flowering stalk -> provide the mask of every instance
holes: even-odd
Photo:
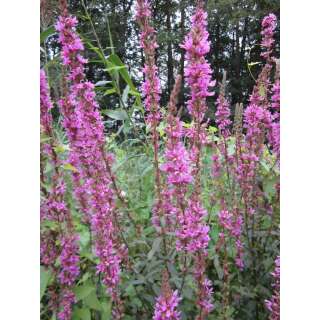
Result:
[[[145,81],[142,86],[142,92],[145,99],[144,100],[145,107],[148,113],[147,118],[147,123],[151,126],[153,148],[154,150],[154,161],[156,186],[156,191],[158,199],[161,204],[161,196],[160,192],[161,188],[161,180],[158,155],[159,150],[158,141],[159,139],[157,130],[157,126],[161,118],[159,110],[160,92],[161,94],[160,81],[158,75],[158,69],[155,63],[155,50],[158,46],[155,35],[155,30],[150,24],[151,11],[149,0],[138,0],[136,10],[137,10],[136,19],[141,29],[140,44],[144,51],[145,57],[145,64],[143,70],[145,77]]]
[[[210,50],[210,43],[208,40],[208,33],[206,29],[207,23],[207,13],[202,9],[203,5],[202,1],[199,1],[195,12],[191,19],[192,25],[191,30],[186,37],[184,43],[180,46],[186,50],[186,58],[187,64],[185,72],[186,81],[190,88],[190,98],[187,102],[187,108],[192,117],[194,124],[189,133],[192,143],[191,155],[194,162],[194,175],[195,179],[196,193],[200,193],[200,172],[201,166],[200,162],[202,145],[206,143],[206,134],[204,128],[201,124],[204,119],[205,112],[207,112],[206,97],[214,95],[213,93],[208,91],[209,87],[213,87],[215,85],[215,81],[211,81],[211,77],[212,71],[209,64],[205,58],[205,56]]]
[[[185,199],[188,187],[192,180],[189,155],[181,139],[184,134],[182,124],[178,116],[175,116],[176,110],[176,104],[179,93],[181,82],[181,76],[178,76],[171,94],[169,103],[166,132],[167,136],[166,146],[164,156],[165,154],[165,163],[161,165],[160,170],[166,174],[166,187],[167,201],[165,201],[166,205],[166,225],[171,226],[171,231],[175,231],[175,217],[180,217],[184,215],[186,204]]]
[[[159,164],[159,137],[157,127],[161,118],[159,109],[160,93],[161,93],[160,82],[158,75],[158,69],[155,63],[155,50],[158,46],[156,41],[155,30],[150,24],[151,12],[149,0],[137,0],[136,13],[136,19],[141,29],[140,40],[140,44],[145,56],[145,64],[143,70],[145,76],[145,80],[142,86],[142,91],[144,98],[145,107],[148,112],[146,122],[151,128],[152,141],[154,154],[155,185],[156,199],[153,209],[153,219],[156,229],[162,216],[165,220],[166,212],[171,209],[166,206],[166,199],[171,195],[162,187],[161,174]],[[160,230],[163,240],[163,247],[166,256],[168,252],[166,237],[166,231],[165,226],[161,226]]]
[[[73,303],[75,303],[75,295],[70,289],[80,273],[79,264],[79,248],[78,244],[79,238],[74,232],[71,214],[69,209],[64,200],[65,190],[62,174],[59,169],[61,162],[58,158],[54,146],[52,124],[52,118],[50,111],[53,107],[50,99],[49,90],[44,70],[40,70],[40,90],[41,126],[44,134],[50,138],[50,143],[43,146],[54,167],[54,173],[52,177],[52,190],[46,194],[46,198],[41,205],[41,221],[51,222],[56,223],[56,230],[46,230],[41,235],[41,262],[46,266],[51,268],[62,288],[60,295],[60,299],[57,297],[58,302],[54,308],[62,310],[58,314],[58,320],[67,320],[71,319],[71,308]],[[57,257],[60,262],[60,268],[56,267],[55,264]]]
[[[278,256],[275,261],[275,267],[274,272],[271,273],[274,279],[274,281],[273,285],[274,289],[273,294],[270,300],[265,300],[265,304],[267,308],[270,312],[269,320],[280,320],[280,256]]]
[[[210,51],[210,43],[208,40],[208,33],[206,29],[207,21],[207,14],[203,9],[203,1],[198,1],[197,7],[195,12],[191,19],[192,24],[191,29],[181,47],[186,50],[186,57],[187,65],[185,71],[186,81],[190,88],[190,98],[187,103],[188,110],[192,117],[194,124],[189,133],[192,145],[191,149],[190,158],[194,165],[194,169],[192,173],[194,178],[194,191],[190,199],[183,219],[180,221],[181,227],[177,234],[186,242],[185,249],[191,253],[195,253],[195,257],[194,276],[198,285],[198,297],[197,304],[200,310],[200,313],[197,319],[205,319],[212,309],[211,298],[212,291],[210,282],[205,276],[205,257],[207,254],[207,248],[209,240],[209,227],[202,221],[207,214],[206,210],[202,207],[200,199],[201,185],[200,181],[201,165],[201,153],[202,147],[206,142],[206,133],[202,124],[207,107],[205,98],[214,94],[208,91],[210,87],[215,86],[215,82],[211,80],[212,71],[209,64],[204,56]],[[177,242],[178,248],[181,243]]]
[[[218,126],[220,133],[222,137],[227,138],[230,134],[229,126],[231,125],[230,114],[230,108],[229,103],[225,96],[226,86],[226,72],[224,72],[223,75],[223,79],[221,84],[220,89],[219,95],[216,102],[217,108],[215,115],[216,122]]]
[[[115,204],[115,196],[112,187],[112,181],[107,168],[112,166],[113,158],[111,154],[106,155],[104,149],[105,140],[104,135],[104,128],[101,116],[98,109],[98,105],[95,100],[94,85],[90,82],[85,80],[84,66],[87,61],[81,54],[84,48],[80,38],[75,31],[78,19],[68,15],[65,9],[60,17],[55,27],[59,33],[59,41],[62,46],[62,58],[63,64],[68,70],[68,80],[70,84],[69,94],[60,102],[60,108],[64,117],[63,124],[67,133],[70,145],[69,161],[76,169],[78,174],[74,179],[75,193],[79,200],[85,199],[90,210],[86,212],[90,219],[91,229],[94,235],[95,252],[99,259],[97,271],[102,274],[102,283],[106,285],[107,289],[114,303],[113,315],[115,319],[120,319],[122,315],[121,305],[117,288],[120,280],[120,266],[127,253],[125,246],[120,241],[117,223],[117,214]]]
[[[256,185],[256,171],[257,165],[262,153],[265,139],[265,134],[272,130],[272,116],[269,110],[268,94],[270,85],[270,74],[272,67],[271,63],[272,61],[271,55],[274,41],[273,39],[273,35],[276,24],[276,15],[270,14],[263,19],[262,24],[263,31],[261,32],[263,37],[261,45],[264,50],[261,55],[266,59],[266,63],[261,72],[254,87],[252,94],[250,97],[250,104],[246,109],[244,115],[244,126],[247,130],[244,149],[240,156],[240,163],[237,169],[238,179],[244,195],[247,207],[246,211],[251,214],[255,212],[255,198],[257,197],[255,185]]]
[[[271,129],[269,132],[269,137],[268,135],[270,145],[272,146],[273,151],[276,156],[277,162],[280,160],[280,71],[280,67],[279,60],[275,59],[276,67],[275,79],[275,83],[273,84],[272,91],[271,101],[272,101],[271,107],[273,110]]]

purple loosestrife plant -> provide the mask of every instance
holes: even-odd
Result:
[[[52,133],[52,116],[50,112],[50,110],[54,107],[50,98],[49,88],[45,72],[42,68],[40,71],[40,122],[42,129],[43,132],[50,136]]]
[[[277,135],[279,127],[277,125],[273,126],[272,119],[273,117],[269,109],[270,104],[268,100],[268,96],[270,85],[270,74],[272,67],[271,63],[273,59],[271,57],[274,40],[273,39],[274,31],[276,24],[276,17],[272,14],[262,20],[262,47],[266,50],[262,56],[266,59],[266,63],[259,76],[256,84],[250,97],[250,102],[244,113],[244,127],[246,130],[245,142],[243,148],[241,148],[237,173],[238,180],[244,195],[244,199],[247,213],[252,214],[256,212],[257,203],[260,193],[256,185],[256,171],[263,151],[266,135],[270,140],[273,145],[276,153],[278,149],[277,144]]]
[[[160,82],[158,75],[158,69],[155,63],[155,50],[158,46],[156,39],[156,34],[155,29],[150,25],[151,13],[150,2],[147,0],[137,0],[136,9],[136,20],[140,27],[141,32],[140,35],[140,45],[144,52],[145,60],[145,64],[143,70],[145,76],[145,80],[142,86],[142,91],[144,98],[144,103],[147,114],[146,122],[150,126],[151,130],[152,140],[154,155],[155,184],[156,196],[156,203],[153,209],[153,214],[154,216],[153,221],[157,224],[159,217],[163,215],[165,211],[164,205],[163,192],[161,192],[161,175],[159,165],[159,137],[157,129],[157,126],[161,118],[159,107],[160,95],[161,91]]]
[[[273,84],[271,92],[272,92],[271,101],[272,101],[271,105],[271,109],[273,109],[271,129],[268,136],[269,142],[272,147],[273,151],[273,152],[276,156],[277,162],[279,162],[280,158],[280,65],[279,60],[275,59],[274,60],[276,65],[275,80],[274,84]]]
[[[178,239],[177,247],[183,246],[189,253],[196,252],[195,259],[195,266],[194,275],[198,285],[198,297],[197,304],[200,310],[199,319],[204,319],[214,307],[210,304],[212,291],[210,281],[204,276],[205,268],[205,263],[204,258],[207,254],[207,248],[209,240],[209,228],[203,221],[207,214],[201,203],[200,199],[201,185],[200,187],[201,155],[202,146],[206,141],[206,135],[203,124],[204,116],[207,109],[206,98],[214,94],[209,91],[209,87],[215,86],[215,81],[211,80],[212,71],[208,62],[206,61],[205,56],[210,50],[210,43],[208,40],[208,33],[206,29],[207,23],[207,14],[203,9],[203,2],[199,0],[195,12],[191,18],[191,29],[181,47],[186,50],[186,57],[187,65],[185,69],[186,82],[190,88],[190,97],[187,103],[188,110],[192,117],[194,124],[190,134],[192,146],[190,152],[190,157],[194,165],[193,171],[194,181],[194,191],[189,201],[185,213],[180,222],[180,228],[177,232]]]
[[[46,155],[50,161],[54,160],[53,166],[56,162],[56,158],[52,158],[53,153],[52,136],[52,117],[50,111],[53,107],[50,97],[48,85],[45,72],[44,70],[40,70],[40,115],[41,133],[45,134],[47,140],[48,138],[50,142],[41,143],[41,155]],[[51,230],[44,230],[41,234],[41,245],[40,249],[41,263],[47,267],[53,267],[56,260],[59,254],[56,243],[58,232]],[[54,207],[61,207],[61,204],[56,202],[54,198],[53,193],[49,193],[45,188],[41,188],[46,197],[41,203],[40,212],[41,221],[49,220],[50,221],[56,221],[57,219]],[[45,180],[42,167],[42,160],[41,162],[41,183],[44,184]],[[64,204],[62,204],[63,208],[64,210]]]
[[[176,222],[174,218],[183,216],[186,205],[186,201],[185,200],[188,189],[188,187],[192,181],[191,166],[189,155],[182,141],[181,140],[184,134],[182,123],[177,115],[175,117],[176,109],[176,104],[181,83],[181,76],[178,76],[171,94],[169,103],[166,132],[167,136],[166,146],[164,155],[165,157],[165,161],[160,168],[166,175],[166,181],[168,188],[167,193],[171,195],[165,203],[169,206],[170,204],[170,210],[166,210],[172,217],[171,221],[167,221],[172,225],[171,231],[174,231],[174,227]]]
[[[74,285],[76,279],[80,273],[79,264],[79,254],[78,237],[74,232],[71,214],[69,209],[64,200],[65,192],[65,186],[62,174],[59,168],[61,163],[57,156],[54,146],[54,139],[52,127],[52,117],[50,113],[52,106],[49,93],[49,89],[44,70],[40,70],[40,107],[41,123],[43,132],[50,138],[51,143],[46,145],[47,153],[54,167],[54,172],[52,178],[52,188],[49,192],[45,194],[46,198],[41,205],[41,221],[47,221],[57,223],[56,230],[45,230],[41,235],[41,262],[46,266],[51,268],[56,275],[62,289],[60,296],[59,302],[57,302],[57,308],[62,308],[63,312],[58,313],[59,320],[71,320],[71,306],[75,301],[75,297],[73,293],[69,288]],[[61,265],[58,269],[55,264],[58,257]],[[59,239],[60,245],[57,244]]]
[[[226,84],[226,72],[224,72],[223,79],[222,83],[220,87],[220,92],[216,102],[217,108],[215,115],[216,122],[218,126],[220,132],[224,139],[228,137],[230,134],[229,126],[231,125],[230,114],[231,114],[230,109],[229,103],[225,96]]]
[[[280,80],[276,80],[275,84],[273,85],[272,92],[273,94],[271,100],[272,98],[272,108],[275,110],[273,116],[272,115],[273,120],[271,125],[271,129],[269,133],[269,141],[271,146],[272,146],[274,154],[275,154],[278,160],[280,159]]]
[[[56,28],[59,33],[59,41],[62,46],[62,61],[68,72],[68,80],[70,84],[69,95],[59,103],[64,119],[63,124],[67,133],[70,145],[70,161],[79,173],[74,178],[75,193],[80,201],[85,200],[91,210],[84,212],[89,215],[91,227],[94,237],[95,253],[99,259],[97,271],[102,274],[102,281],[105,285],[114,302],[114,312],[117,319],[121,317],[117,287],[120,281],[121,263],[127,253],[124,245],[120,243],[117,225],[117,213],[115,205],[115,197],[112,188],[112,182],[107,169],[111,167],[113,160],[113,155],[105,155],[104,146],[105,142],[103,122],[95,100],[94,85],[90,82],[85,80],[84,67],[86,61],[81,54],[83,47],[81,40],[74,30],[78,22],[75,17],[64,15],[59,17]],[[83,181],[82,186],[79,181]]]
[[[200,167],[201,168],[200,162],[202,145],[206,142],[206,135],[202,121],[204,120],[205,112],[207,111],[206,98],[213,95],[213,93],[209,91],[209,87],[213,87],[216,82],[211,80],[212,71],[209,64],[205,58],[205,56],[210,50],[210,43],[208,40],[208,33],[206,29],[207,23],[207,13],[202,9],[203,3],[199,1],[195,12],[191,18],[191,30],[187,35],[181,47],[186,50],[186,58],[187,64],[185,70],[186,81],[190,89],[190,97],[187,103],[188,110],[192,117],[194,124],[190,131],[189,135],[192,143],[191,156],[194,162],[194,172],[193,174],[195,178],[196,190],[199,194]]]
[[[228,235],[229,239],[233,239],[235,244],[237,255],[236,253],[235,262],[236,266],[242,271],[244,267],[243,256],[243,246],[241,238],[243,222],[243,219],[239,212],[238,208],[233,209],[231,212],[225,208],[225,206],[223,203],[222,208],[218,215],[219,221],[222,231],[219,235],[219,241],[216,248],[220,249],[221,247],[225,248],[225,240]]]
[[[104,124],[95,95],[95,85],[86,79],[85,70],[87,61],[83,56],[84,46],[76,30],[77,18],[68,14],[66,0],[60,0],[62,13],[56,25],[61,47],[62,75],[62,96],[58,104],[68,141],[67,159],[61,156],[53,128],[49,88],[44,70],[40,73],[41,146],[41,265],[51,270],[53,274],[42,302],[48,302],[49,318],[52,311],[59,320],[71,320],[73,305],[77,302],[73,287],[87,286],[84,278],[89,274],[89,283],[98,276],[112,303],[112,319],[121,319],[127,316],[157,320],[180,320],[185,317],[200,320],[217,316],[224,319],[245,314],[242,306],[250,297],[242,297],[241,293],[253,289],[256,293],[250,304],[255,318],[260,318],[261,312],[270,310],[270,320],[278,320],[280,312],[280,259],[276,259],[272,297],[265,301],[266,309],[261,311],[261,299],[264,295],[260,280],[264,279],[266,266],[257,259],[270,252],[269,244],[277,235],[273,228],[277,223],[277,206],[279,199],[279,184],[276,185],[278,195],[269,187],[275,185],[278,172],[274,166],[280,162],[280,78],[278,61],[273,56],[276,17],[271,14],[262,20],[262,57],[265,62],[254,87],[247,108],[236,107],[234,126],[231,131],[231,107],[226,94],[226,73],[216,103],[215,121],[219,130],[218,136],[209,137],[215,130],[207,129],[207,98],[213,95],[212,71],[206,57],[210,50],[207,27],[207,16],[202,0],[198,1],[191,19],[191,28],[181,46],[186,52],[185,78],[189,93],[186,105],[192,119],[191,126],[183,124],[176,106],[182,79],[179,75],[172,90],[165,120],[165,137],[161,141],[159,134],[161,124],[160,99],[161,91],[160,80],[155,60],[157,45],[156,32],[152,25],[151,1],[137,0],[136,19],[141,30],[140,41],[145,63],[143,68],[144,82],[141,88],[144,100],[147,128],[153,151],[155,188],[152,210],[152,228],[141,222],[140,212],[146,213],[150,204],[150,174],[139,190],[140,199],[149,206],[143,206],[130,197],[126,200],[118,187],[112,170],[114,155],[106,151]],[[86,237],[88,225],[91,233],[89,245],[82,246],[84,258],[89,246],[97,258],[97,265],[92,270],[92,262],[79,258],[79,236],[74,232],[73,219],[69,204],[75,200],[75,208],[79,209],[84,227],[75,220],[82,236]],[[117,200],[126,207],[126,212],[134,212],[134,218],[129,217],[137,233],[117,209]],[[204,146],[212,144],[212,176],[207,177],[207,151]],[[221,289],[213,306],[213,278],[216,273],[219,279],[214,280],[214,286]],[[99,284],[96,291],[99,302],[105,307],[105,297],[100,296]],[[159,271],[163,268],[161,291],[157,285]],[[127,238],[132,244],[130,264],[128,256]],[[78,310],[90,307],[84,298],[84,305],[80,302]],[[152,291],[156,294],[154,306],[150,305]],[[76,284],[83,262],[81,269],[84,277]],[[121,271],[126,262],[128,266],[127,273]],[[209,235],[218,242],[212,246]],[[277,70],[272,82],[274,62]],[[132,183],[130,178],[127,182],[129,193]],[[72,183],[72,193],[69,192],[69,177]],[[68,164],[70,172],[62,171]],[[96,309],[95,316],[103,316]],[[193,279],[194,285],[186,288]],[[187,306],[192,299],[194,305]],[[127,171],[121,177],[125,180]],[[207,267],[211,277],[207,277]],[[268,153],[269,146],[273,154]]]

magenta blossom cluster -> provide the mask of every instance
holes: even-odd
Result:
[[[237,170],[239,180],[244,192],[251,192],[254,178],[256,167],[261,155],[263,148],[266,133],[273,146],[274,144],[277,153],[279,139],[276,138],[279,130],[278,124],[273,127],[273,118],[269,110],[268,93],[270,82],[269,78],[271,69],[272,67],[269,62],[272,51],[273,37],[273,33],[276,23],[276,18],[272,13],[269,16],[265,17],[262,23],[263,32],[262,33],[264,37],[262,44],[268,51],[267,62],[259,76],[250,99],[250,104],[246,109],[244,115],[244,126],[247,130],[245,141],[245,150],[241,155],[241,160]],[[277,102],[278,96],[277,91],[274,98]],[[274,87],[277,90],[279,87]]]
[[[175,186],[186,185],[190,184],[192,181],[190,166],[190,161],[188,153],[184,145],[181,140],[184,134],[183,130],[182,123],[178,118],[174,118],[171,122],[166,129],[167,136],[168,140],[166,145],[165,156],[166,161],[161,167],[162,171],[166,172],[168,178],[167,180],[168,184]]]
[[[58,276],[60,283],[66,285],[70,286],[73,284],[80,273],[79,264],[80,259],[78,254],[79,250],[78,242],[79,240],[79,236],[74,234],[70,234],[72,235],[67,235],[61,238],[61,245],[62,249],[59,258],[61,266],[61,269]]]
[[[219,248],[223,245],[225,240],[225,236],[228,234],[230,238],[234,240],[235,245],[237,254],[235,260],[235,264],[241,271],[244,267],[243,256],[243,245],[241,240],[241,236],[243,223],[243,219],[236,208],[231,212],[225,208],[220,211],[218,215],[219,223],[222,228],[223,232],[219,233]]]
[[[271,96],[272,104],[272,108],[277,111],[279,111],[280,107],[280,81],[281,80],[277,79],[273,86],[272,91],[272,98]]]
[[[261,47],[265,50],[261,55],[263,57],[268,60],[270,59],[270,56],[272,52],[272,48],[275,40],[274,41],[273,35],[274,37],[274,31],[276,27],[276,21],[277,19],[275,15],[271,13],[263,19],[262,23],[262,27],[263,29],[261,33],[262,37]]]
[[[180,313],[177,309],[179,303],[181,299],[178,295],[178,291],[176,289],[173,293],[171,289],[170,292],[166,294],[163,294],[158,297],[156,301],[155,311],[154,313],[153,320],[180,320],[181,318]]]
[[[52,116],[50,112],[50,111],[53,107],[53,105],[50,98],[49,89],[45,72],[42,68],[40,71],[40,123],[42,127],[42,129],[45,133],[50,135],[51,134],[52,126]]]
[[[205,56],[210,50],[210,43],[208,40],[208,33],[206,29],[207,23],[207,13],[203,10],[201,0],[196,8],[195,12],[191,18],[191,30],[187,35],[181,47],[186,50],[186,60],[187,64],[185,70],[185,75],[186,81],[190,89],[190,97],[187,102],[188,110],[192,117],[194,124],[190,129],[188,136],[191,138],[192,144],[190,155],[191,160],[194,162],[196,168],[193,170],[193,174],[196,178],[196,183],[199,183],[199,168],[201,153],[201,146],[207,142],[205,130],[205,126],[201,124],[204,119],[205,113],[207,110],[206,98],[214,93],[209,91],[209,87],[213,87],[216,82],[211,80],[212,71],[209,64],[205,58]]]
[[[45,71],[42,68],[40,71],[40,116],[41,132],[45,135],[44,139],[51,139],[52,135],[52,119],[51,110],[53,106],[50,96],[50,92]],[[54,162],[53,164],[54,166],[56,161],[55,156],[53,150],[52,141],[48,141],[50,142],[45,142],[41,144],[41,154],[46,155],[50,160]]]
[[[186,56],[187,66],[185,70],[185,76],[191,92],[191,96],[187,103],[188,109],[193,118],[198,122],[201,122],[207,109],[206,101],[206,97],[214,95],[209,91],[209,87],[213,87],[216,82],[211,80],[212,71],[209,64],[205,58],[205,56],[210,50],[210,43],[208,40],[208,33],[206,29],[207,23],[207,14],[199,4],[191,20],[192,25],[191,30],[186,37],[184,43],[180,46],[186,50]]]
[[[202,316],[204,318],[213,310],[214,306],[212,303],[212,298],[211,298],[213,294],[212,283],[208,278],[204,278],[203,282],[201,282],[200,287],[201,288],[198,301],[198,304],[203,313]]]
[[[84,210],[88,215],[94,237],[95,252],[99,259],[97,271],[102,273],[102,281],[106,286],[114,301],[117,300],[116,288],[120,279],[120,265],[126,251],[120,242],[115,222],[116,217],[115,198],[110,177],[107,169],[112,166],[113,156],[105,154],[104,146],[105,142],[103,122],[95,98],[94,86],[90,81],[85,81],[84,66],[86,61],[81,54],[83,47],[81,40],[74,30],[77,24],[76,18],[69,16],[60,16],[56,28],[59,33],[59,41],[62,46],[62,60],[68,71],[68,80],[70,84],[69,94],[59,103],[64,119],[63,123],[68,136],[70,147],[69,161],[75,167],[77,172],[73,175],[74,181],[75,194],[78,198],[79,202],[83,201],[87,206]]]
[[[61,320],[70,320],[72,315],[72,306],[75,302],[76,304],[76,298],[74,293],[69,289],[64,289],[61,294],[61,300],[62,302],[60,306],[60,310],[58,314],[58,319]]]
[[[190,199],[184,213],[178,216],[178,220],[179,228],[176,232],[177,241],[176,246],[178,251],[184,250],[191,253],[206,251],[210,238],[208,234],[210,228],[203,223],[203,218],[207,215],[207,211],[203,207],[200,202],[196,200]]]
[[[149,113],[147,118],[147,122],[152,126],[156,126],[160,119],[159,105],[161,89],[160,86],[160,81],[158,75],[158,69],[155,63],[155,51],[158,46],[156,40],[155,34],[155,30],[150,24],[151,13],[150,4],[148,0],[138,0],[136,8],[136,19],[139,24],[141,29],[140,40],[140,44],[144,51],[145,55],[145,64],[143,70],[145,77],[145,81],[142,86],[142,92],[145,99],[144,100],[145,108]]]
[[[230,135],[229,126],[231,125],[230,114],[230,108],[229,104],[227,100],[224,96],[224,94],[220,94],[216,101],[217,109],[215,115],[217,124],[222,136],[227,137]]]
[[[280,157],[280,81],[281,80],[277,79],[274,84],[272,88],[272,96],[271,98],[272,102],[271,106],[274,111],[274,112],[272,116],[273,120],[271,125],[271,129],[269,133],[269,142],[273,149],[273,151],[277,158],[278,160]]]
[[[213,289],[212,288],[212,283],[205,275],[206,264],[205,263],[205,256],[198,254],[195,258],[194,276],[196,280],[198,285],[197,300],[196,302],[200,310],[200,314],[196,318],[196,320],[202,320],[206,319],[210,312],[213,310],[214,306],[212,302]]]
[[[164,193],[171,196],[164,197],[164,204],[166,208],[167,216],[169,212],[168,210],[170,204],[170,216],[174,215],[175,218],[183,214],[186,206],[186,195],[188,191],[188,187],[192,182],[193,179],[191,173],[191,163],[189,158],[189,154],[181,140],[185,133],[179,117],[174,115],[176,111],[176,103],[181,83],[181,77],[178,76],[171,94],[169,105],[169,113],[167,117],[167,125],[165,131],[167,135],[166,146],[164,155],[165,157],[165,162],[160,167],[161,171],[165,173],[167,183]],[[173,218],[171,223],[174,230],[174,220]]]
[[[266,306],[270,312],[269,320],[280,320],[280,256],[278,256],[275,261],[275,267],[274,272],[271,273],[274,279],[273,288],[274,286],[274,291],[272,296],[270,300],[266,300],[265,302]]]
[[[272,119],[271,114],[267,108],[262,105],[259,105],[251,102],[244,112],[244,126],[247,130],[245,138],[245,144],[244,149],[241,153],[237,170],[237,177],[240,185],[244,193],[244,197],[248,199],[250,195],[254,190],[256,169],[263,150],[265,135],[266,131],[271,127]]]

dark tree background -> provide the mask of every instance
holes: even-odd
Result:
[[[209,0],[205,2],[208,15],[208,27],[211,43],[211,50],[207,57],[214,71],[213,77],[219,82],[222,78],[223,70],[227,71],[227,90],[233,111],[236,102],[243,102],[245,106],[256,78],[261,68],[260,47],[261,20],[267,14],[273,12],[278,16],[278,26],[276,32],[276,56],[279,56],[279,41],[280,5],[278,0]],[[97,45],[90,21],[85,17],[84,3],[92,19],[99,40],[106,53],[111,53],[111,45],[122,60],[128,67],[132,78],[138,87],[142,80],[141,70],[143,63],[143,58],[138,39],[138,27],[134,20],[135,0],[69,0],[69,12],[75,14],[79,20],[79,32],[93,43]],[[176,75],[183,73],[185,60],[184,51],[179,46],[190,27],[190,20],[196,1],[184,0],[177,1],[171,0],[152,0],[153,23],[157,32],[157,37],[159,46],[156,56],[163,91],[161,105],[166,106]],[[41,27],[42,31],[53,25],[59,13],[58,0],[41,0]],[[92,51],[87,50],[85,54],[90,60],[87,70],[87,78],[94,82],[109,79],[99,64],[94,61],[95,56]],[[60,52],[54,36],[47,41],[45,50],[50,53],[46,59],[52,59]],[[114,108],[116,101],[114,97],[108,96],[100,99],[101,108]],[[208,117],[213,118],[215,97],[209,99],[209,110]],[[185,86],[180,95],[179,104],[183,106],[187,92]],[[109,23],[112,41],[110,41],[107,21]],[[247,63],[255,63],[250,68],[250,74]],[[183,112],[182,116],[187,118],[187,113]],[[215,90],[219,90],[217,85]]]

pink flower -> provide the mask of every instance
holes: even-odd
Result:
[[[263,57],[268,60],[269,60],[272,52],[272,48],[274,43],[273,35],[274,37],[274,31],[276,27],[276,17],[275,15],[271,13],[263,19],[262,23],[262,27],[263,29],[261,32],[262,38],[263,36],[261,45],[265,51],[260,55]]]
[[[161,295],[157,298],[153,320],[177,320],[181,319],[180,312],[176,310],[179,303],[181,299],[178,295],[178,291],[177,290],[173,292],[170,290],[169,294],[165,295]]]
[[[202,220],[207,214],[206,210],[202,206],[200,202],[190,199],[184,213],[180,214],[178,217],[179,228],[176,232],[177,241],[176,245],[177,251],[185,250],[191,253],[197,252],[206,251],[210,238],[208,234],[210,228],[204,224]]]
[[[69,320],[71,319],[72,311],[72,303],[73,305],[76,301],[76,298],[74,293],[69,289],[64,289],[61,294],[61,298],[60,309],[61,310],[58,314],[58,319],[61,320]]]
[[[59,273],[58,278],[61,284],[64,284],[69,286],[73,285],[76,279],[80,273],[79,263],[80,259],[78,254],[79,250],[78,242],[79,240],[79,236],[71,234],[72,235],[64,235],[61,239],[61,244],[62,250],[59,258],[61,266],[61,269]]]
[[[160,86],[160,81],[158,75],[158,69],[154,62],[155,50],[158,46],[156,42],[155,33],[156,33],[154,29],[150,24],[151,10],[149,1],[145,0],[138,0],[136,8],[136,19],[139,24],[141,29],[140,40],[140,46],[144,49],[145,57],[145,64],[143,70],[145,77],[145,81],[142,86],[142,92],[145,99],[144,100],[145,107],[148,112],[147,121],[152,126],[156,126],[161,118],[159,111],[159,105],[161,89]]]
[[[227,137],[230,133],[228,128],[231,124],[230,115],[230,107],[228,102],[225,98],[223,94],[220,94],[218,98],[216,103],[217,105],[217,109],[215,114],[218,127],[221,132],[223,136]]]
[[[199,5],[191,19],[192,25],[191,30],[186,37],[184,43],[180,46],[186,50],[186,57],[187,65],[185,69],[185,75],[188,86],[189,85],[191,92],[191,96],[187,103],[188,109],[191,115],[192,115],[196,122],[201,122],[207,109],[205,98],[214,94],[209,91],[209,87],[213,87],[216,82],[211,80],[212,71],[204,56],[210,51],[210,43],[208,40],[208,33],[206,29],[207,23],[207,14]]]

